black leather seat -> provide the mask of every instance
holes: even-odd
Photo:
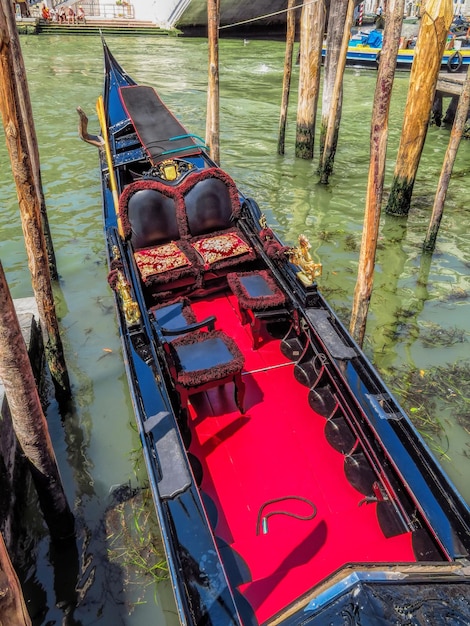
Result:
[[[211,270],[216,272],[235,265],[239,266],[256,258],[255,253],[235,224],[240,216],[241,208],[238,190],[234,182],[224,171],[217,168],[211,168],[189,175],[184,182],[182,190],[183,194],[189,241],[200,257],[206,271]]]
[[[132,183],[124,189],[119,202],[119,212],[125,237],[129,240],[132,245],[135,260],[144,284],[158,284],[182,282],[183,284],[195,282],[199,274],[199,264],[198,256],[186,240],[182,239],[180,235],[182,217],[178,207],[178,198],[174,191],[158,181],[150,180],[143,180]]]
[[[218,278],[220,269],[225,274],[224,268],[239,267],[255,259],[257,255],[236,225],[241,209],[238,191],[234,181],[224,172],[217,168],[208,168],[188,175],[177,185],[169,185],[155,179],[143,179],[132,183],[125,187],[119,199],[119,214],[125,238],[130,241],[142,280],[145,285],[171,283],[172,291],[193,284],[200,287],[206,278]]]

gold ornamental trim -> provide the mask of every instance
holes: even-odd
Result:
[[[185,161],[174,159],[165,159],[159,163],[154,167],[159,178],[168,182],[173,182],[177,180],[194,167],[191,163]]]
[[[118,269],[117,274],[117,279],[116,290],[120,297],[122,302],[125,319],[127,324],[130,326],[138,323],[140,319],[140,312],[138,304],[132,297],[130,284],[125,278],[122,272]]]
[[[139,307],[136,301],[132,298],[131,287],[120,268],[115,270],[116,274],[116,281],[113,288],[120,297],[127,326],[131,326],[138,323],[141,317]],[[122,267],[120,250],[117,245],[113,245],[111,251],[113,260],[119,262],[120,267]]]
[[[309,250],[311,247],[309,240],[303,233],[298,238],[299,245],[295,247],[290,248],[287,252],[290,261],[301,268],[299,272],[297,272],[297,277],[304,286],[311,286],[318,277],[322,275],[322,264],[314,262],[310,254]]]

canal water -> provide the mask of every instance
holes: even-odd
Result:
[[[30,512],[21,573],[34,626],[59,624],[89,626],[140,626],[147,623],[171,626],[178,623],[168,580],[156,585],[144,566],[130,555],[132,542],[145,540],[139,499],[129,514],[127,495],[145,479],[123,365],[105,261],[96,150],[78,140],[76,107],[80,105],[90,117],[90,133],[99,132],[94,103],[102,88],[103,69],[100,38],[24,36],[21,40],[33,106],[49,220],[61,279],[56,291],[57,307],[73,390],[73,402],[67,411],[60,412],[51,393],[46,413],[67,494],[77,520],[77,550],[65,555],[55,554],[37,509]],[[458,153],[436,249],[432,256],[423,256],[421,249],[449,136],[449,129],[432,127],[428,133],[408,220],[382,217],[374,288],[364,350],[402,402],[461,493],[470,503],[470,415],[469,404],[470,263],[469,192],[470,142],[463,142]],[[318,140],[313,162],[294,158],[297,67],[294,71],[285,156],[276,155],[285,45],[267,41],[221,40],[220,45],[221,130],[221,165],[229,171],[246,194],[253,196],[286,243],[294,245],[300,232],[309,236],[314,258],[324,263],[319,286],[347,326],[358,265],[368,171],[370,119],[376,72],[347,69],[344,87],[344,110],[334,173],[328,186],[317,184]],[[207,71],[207,43],[202,39],[113,37],[107,42],[115,56],[136,81],[154,86],[190,132],[204,136]],[[0,145],[0,255],[14,299],[32,295],[13,180],[3,135]],[[391,113],[385,196],[390,186],[404,112],[409,74],[396,75]]]

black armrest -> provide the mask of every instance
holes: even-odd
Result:
[[[214,330],[215,326],[216,316],[210,316],[202,321],[198,322],[179,328],[170,329],[164,327],[160,327],[160,330],[163,336],[180,335],[188,333],[202,328],[207,326],[208,330],[210,331]]]

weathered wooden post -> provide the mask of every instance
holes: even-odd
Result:
[[[12,62],[19,92],[19,100],[24,128],[27,141],[36,191],[39,201],[42,224],[48,255],[51,278],[57,281],[58,277],[55,254],[47,214],[40,169],[40,160],[33,115],[26,74],[19,38],[17,25],[12,3],[5,0],[1,0],[6,20],[11,44]]]
[[[303,3],[300,24],[300,59],[299,82],[299,92],[297,112],[295,155],[305,159],[313,158],[316,113],[320,84],[322,46],[326,14],[325,5],[322,1],[312,2],[308,0]]]
[[[434,98],[436,84],[449,29],[453,16],[453,0],[427,0],[417,40],[414,58],[410,74],[410,79],[404,119],[392,185],[386,210],[390,215],[408,216],[415,179],[425,140]]]
[[[374,269],[382,201],[388,133],[388,120],[391,96],[404,12],[405,0],[388,0],[385,22],[384,42],[378,72],[373,106],[370,145],[370,161],[363,232],[359,261],[358,272],[350,324],[350,332],[359,345],[362,346],[366,328],[368,309],[372,291]]]
[[[27,350],[2,267],[0,263],[0,377],[3,383],[16,436],[25,456],[29,462],[30,469],[44,517],[54,540],[61,540],[74,535],[74,519],[68,504],[61,480],[45,417],[42,408]]]
[[[343,77],[354,12],[354,0],[336,0],[330,7],[326,48],[326,56],[324,72],[322,106],[322,116],[320,134],[320,161],[319,165],[320,183],[327,184],[332,171],[336,149],[342,109],[342,91]]]
[[[278,154],[283,155],[285,151],[285,144],[286,124],[288,108],[292,70],[294,44],[295,40],[296,20],[296,12],[294,9],[296,0],[288,0],[287,13],[286,45],[283,82],[279,128],[278,150]]]
[[[18,578],[10,560],[3,537],[0,533],[0,568],[1,586],[0,609],[0,624],[15,626],[31,626],[31,620],[27,610],[22,591]]]
[[[219,63],[218,48],[220,13],[220,0],[208,0],[207,8],[208,20],[208,36],[209,58],[208,83],[207,109],[206,126],[206,144],[209,146],[211,158],[218,164],[220,163],[220,134],[219,111]]]
[[[424,251],[431,251],[434,249],[439,228],[443,213],[445,200],[455,160],[467,118],[470,100],[470,69],[469,67],[459,100],[456,114],[444,160],[443,166],[439,180],[431,218],[427,233],[423,245]]]
[[[32,277],[32,285],[38,306],[42,331],[45,337],[47,357],[57,396],[60,401],[70,397],[70,384],[64,358],[63,350],[55,308],[46,246],[42,229],[39,204],[34,177],[32,171],[28,145],[22,120],[20,102],[22,90],[18,89],[12,61],[12,51],[4,8],[8,0],[0,0],[0,39],[2,43],[0,50],[0,107],[13,174],[15,180],[29,267]]]

